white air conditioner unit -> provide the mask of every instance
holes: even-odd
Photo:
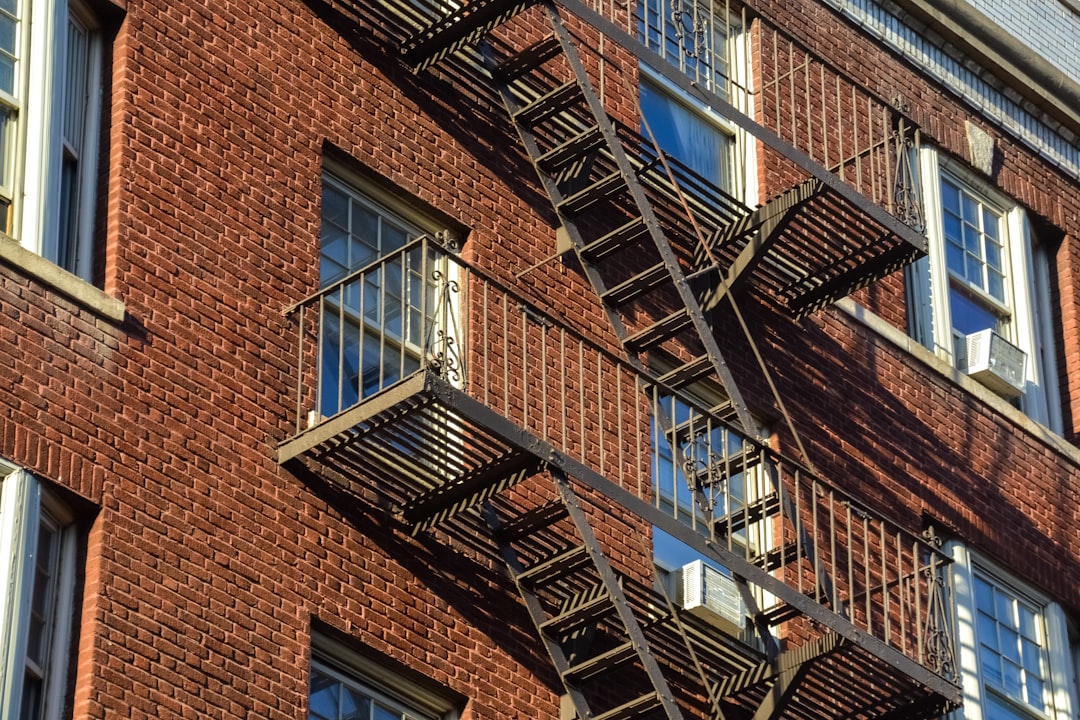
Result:
[[[1025,373],[1026,353],[990,329],[987,329],[965,336],[966,354],[966,371],[969,376],[985,385],[995,392],[1008,398],[1016,397],[1022,394],[1025,386]]]
[[[737,634],[745,628],[745,607],[735,581],[731,578],[701,561],[697,560],[681,567],[682,589],[681,605],[684,609],[706,621],[732,634]]]

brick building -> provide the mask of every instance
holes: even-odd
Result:
[[[674,0],[518,2],[503,0],[256,0],[217,4],[152,0],[0,0],[0,578],[0,716],[7,718],[857,718],[1076,719],[1080,649],[1080,210],[1075,1],[931,3],[926,0]]]

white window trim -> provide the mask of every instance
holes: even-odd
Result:
[[[15,200],[12,221],[13,234],[23,247],[51,260],[57,258],[59,250],[61,181],[63,162],[63,114],[64,70],[66,66],[67,27],[69,12],[88,28],[90,65],[87,69],[87,87],[95,90],[88,99],[83,145],[89,150],[79,162],[79,185],[86,191],[80,193],[77,215],[77,231],[81,239],[74,274],[85,280],[93,280],[93,225],[98,164],[97,141],[101,127],[102,41],[92,14],[77,0],[57,0],[30,23],[30,9],[25,19],[30,31],[23,36],[29,43],[29,50],[21,52],[21,61],[28,64],[22,75],[22,113],[19,118],[15,168]],[[35,48],[51,48],[51,52],[38,53]]]
[[[76,578],[76,532],[71,515],[31,474],[0,461],[0,530],[0,577],[6,578],[0,597],[0,717],[10,718],[19,717],[25,673],[29,616],[21,610],[30,606],[33,582],[31,542],[36,542],[35,530],[46,512],[59,523],[60,561],[56,598],[50,642],[50,662],[44,682],[45,693],[42,699],[42,720],[61,720],[65,707],[68,663],[63,661],[70,648],[74,593]]]
[[[453,699],[412,681],[375,659],[352,649],[316,630],[312,632],[311,645],[311,667],[317,666],[324,670],[370,688],[389,697],[395,701],[443,720],[458,720],[460,714]]]
[[[928,257],[912,266],[908,283],[913,332],[928,344],[928,348],[951,366],[956,364],[949,304],[949,274],[946,264],[943,213],[940,191],[941,176],[948,176],[982,196],[1002,214],[1007,243],[1006,260],[1007,303],[1011,322],[1001,335],[1026,352],[1025,382],[1026,387],[1021,400],[1023,411],[1034,420],[1059,433],[1063,430],[1060,407],[1051,399],[1058,397],[1058,381],[1045,360],[1054,358],[1053,339],[1049,317],[1039,309],[1050,307],[1049,269],[1044,258],[1037,264],[1032,249],[1028,218],[1023,208],[1005,198],[985,181],[955,162],[943,162],[935,147],[921,147],[918,152],[919,174],[929,242]],[[936,287],[943,283],[946,291],[937,291]],[[1029,287],[1031,292],[1016,292]]]
[[[961,543],[950,540],[945,547],[945,552],[953,559],[952,572],[954,599],[956,614],[956,642],[963,697],[963,707],[955,712],[955,718],[966,720],[984,720],[983,685],[979,668],[975,623],[974,573],[976,569],[1010,588],[1019,596],[1041,607],[1048,642],[1047,648],[1052,707],[1048,716],[1033,712],[1032,717],[1044,717],[1053,720],[1074,720],[1077,706],[1073,667],[1064,612],[1061,607],[1011,574],[999,568]]]

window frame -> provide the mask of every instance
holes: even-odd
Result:
[[[987,306],[1009,314],[1009,322],[997,329],[997,333],[1026,353],[1024,392],[1018,400],[1020,409],[1034,420],[1060,433],[1063,425],[1060,408],[1056,401],[1058,388],[1054,357],[1049,272],[1049,261],[1044,251],[1036,247],[1026,212],[1020,205],[1006,197],[986,180],[957,161],[943,157],[935,147],[925,146],[917,150],[921,193],[927,221],[928,255],[909,267],[906,284],[908,299],[909,335],[961,373],[959,352],[953,328],[950,302],[953,287],[962,284],[960,292],[979,293]],[[944,178],[983,201],[991,209],[1000,212],[1004,246],[1006,302],[1002,304],[986,293],[970,287],[948,269],[941,185]]]
[[[310,694],[311,682],[316,671],[345,683],[365,694],[421,720],[460,720],[460,703],[451,691],[441,692],[434,687],[434,682],[423,683],[408,677],[406,671],[391,660],[379,660],[372,654],[361,653],[315,629],[312,633],[309,669],[309,700],[307,719],[311,720]]]
[[[441,341],[444,354],[456,349],[454,358],[441,358],[450,365],[464,358],[463,299],[451,290],[460,287],[460,268],[449,256],[455,251],[456,233],[450,230],[438,230],[446,225],[372,179],[328,158],[322,174],[320,218],[323,222],[319,240],[320,286],[324,289],[367,269],[377,270],[390,257],[417,244],[422,237],[429,237],[433,252],[419,256],[420,267],[429,271],[430,278],[419,278],[423,285],[420,301],[430,308],[414,304],[409,289],[417,268],[411,259],[423,246],[414,248],[401,258],[402,286],[403,295],[398,299],[401,311],[399,331],[386,330],[385,308],[391,299],[384,285],[385,269],[379,270],[379,320],[375,321],[349,307],[350,290],[344,286],[323,297],[321,306],[325,323],[334,313],[336,322],[346,322],[359,341],[355,348],[358,354],[356,399],[352,399],[352,387],[345,391],[345,371],[341,364],[345,354],[342,328],[337,331],[338,344],[337,397],[329,405],[323,395],[326,382],[328,332],[320,332],[319,342],[317,420],[335,415],[402,380],[434,358],[426,337],[411,338],[410,322],[416,310],[422,314],[421,328],[445,330]],[[347,268],[342,276],[323,279],[326,213],[325,200],[328,187],[345,197],[350,207],[357,204],[382,221],[387,219],[404,232],[406,240],[400,247],[389,250],[379,247],[366,264]],[[379,354],[378,381],[371,391],[365,387],[365,338],[369,348],[373,337]],[[389,381],[386,374],[385,349],[398,353],[396,369],[399,374]],[[446,379],[456,386],[464,382],[459,368],[447,367]],[[351,222],[344,242],[351,242]],[[451,247],[444,247],[438,238],[446,238]],[[362,300],[357,298],[357,309],[363,309]],[[363,293],[367,287],[350,289]],[[413,363],[419,367],[408,370]]]
[[[1022,717],[1038,720],[1072,720],[1077,704],[1073,679],[1075,675],[1065,616],[1061,607],[1037,590],[959,541],[948,541],[944,550],[954,561],[951,567],[955,610],[955,636],[957,640],[958,664],[964,701],[962,708],[955,713],[956,720],[984,720],[987,716],[988,696],[1005,697],[1005,702]],[[979,638],[976,621],[977,611],[974,589],[975,576],[983,577],[1020,600],[1039,609],[1046,642],[1048,699],[1049,707],[1045,713],[1008,698],[1003,692],[986,687],[979,655]]]
[[[85,0],[51,0],[31,24],[24,16],[19,57],[19,97],[14,99],[20,112],[15,131],[15,152],[12,170],[14,201],[8,234],[24,248],[44,258],[67,272],[89,282],[94,282],[94,231],[100,143],[104,62],[104,42],[101,25]],[[61,206],[65,199],[63,171],[65,160],[64,125],[67,91],[66,81],[69,22],[73,19],[86,30],[87,58],[83,88],[86,98],[82,135],[83,153],[78,160],[74,186],[77,197],[68,214],[69,223],[62,219]],[[18,0],[25,7],[29,0]]]
[[[0,557],[0,576],[11,579],[0,598],[0,717],[23,718],[24,691],[28,673],[39,672],[43,690],[40,704],[32,720],[59,720],[64,717],[68,693],[67,683],[70,663],[71,636],[75,607],[75,592],[78,556],[78,534],[72,512],[42,482],[29,473],[0,461]],[[54,596],[46,621],[47,639],[44,646],[48,655],[43,667],[29,668],[28,643],[35,574],[34,560],[39,526],[47,522],[56,528],[57,552]]]

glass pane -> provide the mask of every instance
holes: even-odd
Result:
[[[1012,625],[1017,622],[1014,612],[1014,600],[1004,593],[997,591],[995,595],[994,613],[1000,622]]]
[[[15,95],[15,59],[5,54],[0,54],[0,89],[6,92],[10,95]]]
[[[728,141],[725,135],[708,120],[662,92],[645,84],[641,84],[640,98],[643,121],[654,135],[657,143],[664,152],[678,160],[717,186],[724,187],[727,175],[726,160]],[[647,138],[649,133],[643,126],[643,133]]]
[[[975,589],[976,607],[985,612],[993,614],[994,591],[992,586],[982,578],[976,576],[974,580]]]
[[[348,228],[348,207],[349,201],[346,195],[329,185],[324,185],[322,204],[322,216],[324,223],[328,222],[344,228]]]
[[[1027,679],[1027,702],[1038,710],[1043,711],[1047,710],[1046,701],[1046,689],[1044,683],[1040,680],[1029,676]]]
[[[959,188],[948,180],[943,178],[941,183],[942,205],[945,210],[954,215],[959,216],[960,212],[960,193]]]
[[[379,255],[378,248],[378,235],[379,217],[360,204],[353,202],[352,207],[352,217],[350,251],[350,269],[355,270],[365,266],[376,260]]]
[[[950,293],[950,306],[953,329],[962,335],[966,335],[989,328],[997,331],[999,324],[999,319],[989,308],[976,302],[967,294],[953,289]]]
[[[400,248],[407,244],[409,237],[405,229],[395,224],[384,218],[382,230],[382,245],[381,250],[384,255]]]
[[[986,720],[1030,720],[1030,716],[1020,712],[1016,709],[991,693],[987,693]]]
[[[1003,675],[1001,659],[999,655],[984,648],[980,651],[980,664],[983,676],[986,682],[993,684],[999,687],[1003,686]]]
[[[1017,633],[1011,629],[1003,626],[999,626],[999,639],[1001,647],[1001,652],[1003,656],[1012,662],[1018,664],[1020,663],[1020,648],[1019,637]]]
[[[13,57],[16,53],[16,37],[17,21],[12,17],[0,14],[0,50],[4,51]]]
[[[987,292],[997,300],[1003,303],[1005,302],[1005,281],[1004,277],[1000,272],[993,270],[988,270],[987,287]]]
[[[371,704],[371,700],[367,697],[359,692],[350,688],[344,688],[342,696],[341,713],[340,720],[367,720],[370,716]]]
[[[977,224],[979,217],[979,207],[974,198],[966,193],[963,193],[961,197],[961,210],[960,214],[964,218],[965,222]]]
[[[1002,678],[1002,682],[1001,687],[1010,697],[1014,697],[1023,700],[1023,687],[1021,679],[1021,671],[1019,666],[1007,661],[1001,662]]]
[[[1040,642],[1040,637],[1038,623],[1038,617],[1034,611],[1028,607],[1021,604],[1019,608],[1020,631],[1023,636],[1035,642]]]
[[[1035,643],[1025,638],[1021,641],[1022,653],[1022,665],[1027,672],[1040,677],[1042,673],[1041,662],[1041,648]]]
[[[977,628],[978,638],[981,644],[997,653],[1000,649],[997,634],[997,623],[989,615],[979,612],[977,622]]]
[[[309,717],[313,720],[339,720],[338,707],[339,684],[332,679],[320,673],[316,670],[312,670],[309,703]]]

